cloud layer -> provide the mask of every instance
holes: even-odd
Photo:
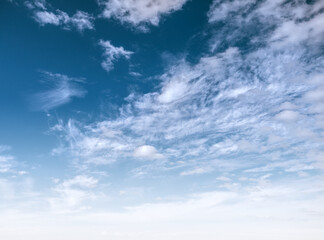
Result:
[[[149,146],[158,146],[159,151],[164,157],[163,161],[150,163],[132,171],[139,174],[178,169],[180,176],[208,173],[215,171],[232,171],[243,170],[265,166],[280,159],[281,163],[275,168],[291,169],[291,165],[300,164],[309,169],[319,164],[310,155],[322,148],[323,128],[321,121],[323,117],[321,98],[323,57],[319,55],[316,49],[309,51],[309,46],[316,45],[320,36],[324,31],[323,27],[316,25],[316,30],[310,32],[313,37],[303,38],[294,30],[289,37],[295,38],[293,42],[287,37],[278,37],[286,23],[303,19],[303,23],[296,22],[295,26],[308,32],[309,26],[319,21],[324,14],[317,11],[321,7],[317,1],[314,5],[299,4],[287,6],[290,11],[278,8],[283,2],[272,3],[266,2],[256,4],[252,1],[245,4],[230,2],[236,6],[232,7],[214,1],[208,15],[212,26],[217,20],[214,14],[226,20],[233,12],[247,12],[238,15],[237,19],[228,19],[228,24],[215,33],[210,42],[210,53],[201,57],[197,64],[192,64],[184,59],[180,59],[174,63],[160,76],[161,82],[158,90],[142,95],[133,92],[125,99],[129,102],[119,108],[120,116],[115,119],[99,121],[86,126],[71,119],[68,125],[58,127],[66,132],[67,139],[72,139],[65,149],[73,147],[74,151],[83,153],[80,162],[109,163],[123,159],[155,152]],[[265,31],[265,35],[252,37],[257,42],[256,47],[246,50],[245,45],[238,47],[230,45],[246,34],[243,30],[255,24]],[[109,70],[115,55],[129,57],[131,53],[121,48],[113,47],[109,42],[102,42],[106,47],[107,64]],[[235,27],[240,31],[228,32],[224,40],[229,46],[222,50],[224,43],[218,43],[216,38],[230,27]],[[268,13],[265,9],[279,9]],[[137,146],[148,146],[142,149]]]
[[[191,60],[186,52],[171,58],[158,75],[147,79],[154,86],[141,89],[129,87],[129,95],[117,104],[113,114],[92,116],[84,120],[65,113],[65,119],[57,117],[48,132],[58,138],[58,144],[44,160],[56,160],[49,174],[60,175],[53,178],[44,172],[36,184],[30,173],[17,170],[15,157],[8,153],[9,147],[0,145],[0,201],[1,225],[0,238],[7,239],[35,238],[96,239],[218,239],[222,240],[237,239],[320,239],[323,234],[324,111],[324,63],[323,40],[324,33],[323,16],[324,4],[320,1],[307,2],[278,0],[274,1],[225,1],[214,0],[205,16],[205,26],[198,35],[208,38],[206,42],[199,42],[199,49],[205,49]],[[150,25],[158,26],[163,16],[181,9],[186,1],[118,1],[101,1],[104,8],[103,15],[145,30]],[[86,95],[84,80],[56,73],[44,72],[44,81],[48,88],[32,96],[32,104],[35,110],[49,111]],[[80,13],[78,24],[75,15],[69,16],[59,10],[54,11],[43,1],[34,1],[27,4],[41,25],[51,24],[70,29],[75,28],[81,30],[93,27],[90,14]],[[135,53],[108,40],[93,41],[103,49],[101,66],[109,73],[119,59],[129,59]],[[147,34],[135,32],[136,36]]]

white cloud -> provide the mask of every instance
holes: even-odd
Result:
[[[117,47],[112,45],[109,40],[105,41],[101,40],[100,39],[99,44],[103,49],[104,50],[103,55],[104,59],[101,64],[104,69],[108,72],[112,70],[114,67],[114,62],[118,60],[120,58],[124,58],[129,59],[133,52],[125,50],[123,47]]]
[[[77,11],[74,15],[70,16],[65,12],[60,10],[51,11],[52,7],[45,1],[41,0],[36,0],[32,1],[29,1],[25,3],[27,7],[33,12],[33,16],[36,21],[42,26],[49,24],[60,26],[64,29],[69,30],[74,28],[81,32],[87,29],[94,29],[94,17],[87,13],[82,11]]]
[[[184,81],[171,81],[164,86],[161,93],[158,97],[158,100],[162,103],[168,103],[176,100],[181,98],[182,96],[183,98],[188,90],[188,86],[186,82]]]
[[[39,110],[47,111],[65,104],[69,102],[74,98],[81,98],[85,96],[86,92],[80,85],[84,80],[79,78],[72,78],[65,75],[54,73],[44,72],[45,82],[51,84],[53,88],[33,95],[31,98],[32,109]]]
[[[57,15],[51,12],[42,11],[35,13],[35,20],[41,24],[42,25],[48,24],[59,25],[60,23],[60,17]]]
[[[275,115],[275,118],[282,121],[287,121],[289,122],[298,120],[300,117],[299,113],[294,111],[289,110],[285,110]]]
[[[9,155],[5,155],[1,156],[0,154],[0,173],[4,173],[8,172],[12,169],[12,165],[13,161],[11,160],[15,159],[11,156]]]
[[[58,183],[56,187],[54,188],[55,196],[48,199],[48,203],[49,202],[53,211],[57,213],[61,213],[76,212],[84,210],[88,208],[87,201],[95,200],[96,196],[91,190],[96,187],[98,183],[98,180],[92,177],[87,176],[83,175],[78,175],[71,179],[66,180],[61,183]]]
[[[219,176],[221,177],[217,177],[216,180],[227,182],[232,180],[231,179],[227,177],[223,176]]]
[[[121,1],[115,0],[107,0],[102,2],[105,7],[103,12],[103,16],[107,18],[115,18],[119,20],[133,25],[139,27],[145,27],[145,24],[158,25],[162,16],[169,14],[180,9],[184,5],[187,0],[143,0],[139,1],[133,0],[125,0]]]
[[[238,0],[223,2],[218,0],[214,0],[212,4],[208,13],[209,21],[209,22],[213,22],[225,20],[228,17],[234,17],[240,14],[244,11],[248,9],[249,7],[257,1],[253,0],[249,0],[245,1]]]
[[[277,45],[278,44],[292,44],[299,43],[304,41],[308,41],[320,43],[323,42],[324,38],[323,36],[324,32],[323,22],[324,20],[324,13],[317,15],[309,20],[297,23],[293,21],[284,22],[281,26],[276,29],[271,39],[273,41],[278,41]]]
[[[18,171],[18,175],[22,175],[20,176],[25,175],[29,173],[26,171]]]
[[[281,104],[279,108],[281,110],[293,110],[297,108],[297,106],[289,102],[285,102]]]
[[[76,28],[77,30],[82,31],[86,29],[94,29],[94,23],[93,25],[94,18],[89,14],[85,12],[81,11],[77,11],[73,16],[71,16],[68,22],[70,22],[66,25],[71,25],[71,26]]]
[[[229,46],[238,46],[241,39],[247,39],[246,44],[252,47],[263,45],[267,40],[270,46],[276,48],[288,47],[301,43],[308,44],[315,44],[319,46],[323,39],[323,35],[324,29],[321,23],[323,20],[323,14],[321,10],[324,6],[323,1],[315,1],[309,4],[304,1],[267,0],[260,2],[252,0],[246,1],[225,1],[214,0],[210,7],[208,14],[209,22],[212,23],[226,19],[226,25],[218,29],[214,37],[211,47],[212,51],[223,48],[226,42]]]
[[[281,182],[281,186],[272,185],[264,181],[244,189],[221,191],[205,191],[180,197],[176,199],[160,202],[148,202],[127,207],[119,211],[102,210],[98,211],[83,211],[63,214],[58,212],[37,212],[1,210],[0,224],[3,228],[0,236],[6,239],[18,239],[23,235],[29,239],[45,239],[54,240],[63,235],[63,240],[74,238],[83,240],[91,238],[100,239],[125,240],[131,238],[137,240],[148,240],[153,238],[159,240],[167,239],[174,240],[185,239],[194,240],[201,239],[202,236],[207,239],[235,240],[243,237],[250,240],[279,238],[284,237],[289,240],[303,240],[309,238],[316,240],[321,240],[323,233],[323,209],[322,204],[323,200],[321,178],[304,181],[299,181],[287,184]],[[15,229],[20,231],[12,231],[12,225]]]
[[[324,76],[319,76],[319,79],[323,81],[318,83],[317,84],[317,80],[314,84],[314,88],[310,90],[303,96],[305,100],[306,101],[314,104],[322,102],[324,102]]]
[[[322,146],[317,136],[319,133],[311,122],[312,120],[307,114],[307,104],[294,96],[301,96],[313,89],[312,85],[306,85],[307,73],[319,66],[319,61],[309,64],[303,63],[303,51],[296,49],[292,51],[275,51],[271,48],[255,51],[242,57],[238,49],[229,49],[221,53],[202,58],[197,64],[192,65],[182,60],[174,64],[162,75],[160,88],[144,95],[132,94],[128,99],[128,103],[119,108],[120,115],[113,119],[95,122],[90,125],[74,124],[73,129],[62,123],[60,128],[69,140],[64,142],[67,150],[71,151],[84,164],[94,163],[99,164],[109,163],[134,156],[133,150],[142,145],[159,146],[159,153],[166,157],[161,161],[151,161],[144,166],[136,167],[132,173],[139,176],[177,169],[181,172],[191,171],[204,173],[201,169],[209,168],[213,171],[230,171],[257,167],[258,163],[264,166],[270,160],[291,154],[300,159],[317,145],[301,144],[301,140],[313,141]],[[284,124],[280,124],[277,120],[295,123],[300,119],[303,126],[294,127]],[[289,64],[299,65],[298,72],[289,70]],[[305,80],[291,81],[302,76]],[[274,156],[273,152],[282,152],[278,156]],[[291,166],[282,165],[283,170]],[[247,72],[243,69],[254,69]],[[292,146],[299,148],[297,152]]]
[[[142,145],[134,150],[133,156],[137,158],[157,159],[163,158],[163,155],[159,153],[158,152],[155,147],[148,145]]]
[[[4,180],[3,184],[4,192],[2,192],[1,187],[0,185],[0,202],[1,202],[1,194],[3,194],[5,199],[7,195],[9,199],[10,198],[15,198],[15,191],[21,187],[24,188],[19,190],[23,192],[23,193],[32,194],[32,191],[29,191],[30,184],[28,178],[26,178],[21,182],[18,183],[13,180],[18,176],[23,176],[27,174],[28,172],[22,169],[27,168],[26,164],[22,164],[18,161],[16,159],[13,155],[8,152],[11,150],[11,147],[7,145],[0,145],[0,184],[1,185],[1,181]],[[2,175],[6,177],[3,179],[2,178],[1,179]],[[5,192],[8,191],[8,193]]]
[[[133,150],[144,145],[155,146],[164,157],[162,161],[137,162],[129,172],[138,176],[155,175],[167,171],[177,171],[177,174],[203,174],[210,171],[227,173],[237,171],[244,175],[246,169],[268,169],[272,171],[291,169],[289,164],[268,168],[269,161],[281,161],[286,162],[293,158],[301,164],[305,164],[306,155],[312,150],[322,147],[321,134],[323,128],[321,110],[321,80],[308,80],[321,73],[323,58],[313,49],[307,48],[315,42],[299,40],[290,45],[274,45],[272,39],[276,32],[285,22],[294,21],[298,24],[313,20],[321,15],[314,12],[315,5],[308,6],[287,4],[289,11],[278,7],[282,2],[264,2],[254,5],[250,2],[246,5],[233,1],[227,4],[234,4],[233,11],[244,11],[235,18],[227,17],[227,24],[215,31],[212,39],[221,39],[230,46],[218,45],[202,57],[194,64],[182,59],[173,62],[160,77],[161,83],[152,91],[143,95],[133,92],[125,99],[127,103],[121,106],[116,117],[87,124],[72,120],[59,124],[61,133],[66,135],[62,142],[63,149],[70,152],[72,157],[76,157],[81,165],[113,163],[141,155],[154,155],[156,151],[149,148],[137,152]],[[110,42],[101,41],[101,45],[106,45],[107,67],[109,71],[114,61],[123,56],[129,58],[131,53],[123,48],[112,46]],[[253,46],[244,46],[242,52],[236,39],[252,39]],[[232,16],[231,6],[225,6],[218,9],[223,11],[225,15]],[[301,16],[306,17],[311,11],[315,15],[302,21],[296,21]],[[265,7],[271,9],[272,7],[281,9],[268,13],[264,12]],[[301,6],[307,8],[304,12],[295,9]],[[250,38],[250,34],[254,34],[255,30],[262,31]]]
[[[212,146],[213,149],[221,154],[226,154],[237,151],[238,149],[238,147],[236,143],[228,139],[225,140],[225,141],[217,143]]]
[[[6,145],[0,145],[0,173],[3,173],[14,172],[14,170],[13,168],[15,164],[14,159],[15,159],[12,155],[5,153],[11,149],[11,147]]]
[[[184,171],[179,174],[182,176],[194,175],[208,173],[212,171],[213,169],[209,167],[199,167],[195,168],[191,170]]]
[[[92,188],[96,186],[98,182],[98,180],[93,178],[94,177],[90,177],[83,175],[78,175],[71,179],[67,180],[64,181],[61,185],[62,187],[66,187],[68,188],[76,186],[77,187],[88,188]]]

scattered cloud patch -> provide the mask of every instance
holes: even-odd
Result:
[[[115,0],[106,0],[101,3],[105,6],[104,10],[102,14],[104,18],[113,18],[117,19],[123,23],[128,23],[136,27],[138,27],[144,30],[148,30],[146,25],[152,25],[157,26],[161,20],[162,16],[169,14],[180,9],[185,4],[187,0],[144,0],[140,1],[132,0],[125,0],[121,1]]]
[[[44,0],[36,0],[32,1],[28,1],[24,4],[33,12],[33,18],[42,26],[49,24],[52,25],[61,26],[63,29],[68,30],[75,29],[81,32],[87,29],[94,29],[94,17],[88,13],[78,10],[74,15],[70,16],[65,12],[58,9],[54,11],[52,9],[53,7]]]
[[[118,60],[120,58],[124,58],[129,59],[133,52],[125,50],[123,47],[117,47],[112,45],[110,41],[99,40],[99,44],[102,48],[104,50],[103,55],[104,59],[101,64],[101,65],[107,72],[111,71],[114,67],[114,62]]]
[[[94,177],[90,177],[83,175],[78,175],[71,179],[67,180],[64,181],[61,185],[61,186],[69,188],[70,187],[75,187],[88,188],[92,188],[96,186],[98,182],[98,180],[93,178]]]

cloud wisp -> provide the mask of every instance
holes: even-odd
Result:
[[[11,149],[9,146],[4,145],[0,145],[0,173],[7,173],[11,171],[12,171],[14,161],[14,157],[5,153]]]
[[[126,50],[122,47],[117,47],[111,44],[111,42],[109,41],[100,40],[99,43],[99,44],[102,48],[104,52],[103,53],[104,60],[102,61],[101,65],[107,72],[111,71],[114,67],[114,62],[121,58],[129,59],[133,52]]]
[[[34,94],[31,98],[31,106],[33,110],[40,111],[48,111],[52,109],[68,103],[74,98],[82,98],[86,95],[86,91],[80,85],[85,81],[80,78],[72,78],[65,75],[56,73],[44,72],[44,83],[49,85],[50,89]]]

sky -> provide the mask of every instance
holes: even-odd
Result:
[[[318,0],[82,0],[75,1],[50,0],[1,0],[0,6],[0,239],[13,240],[69,239],[88,240],[201,240],[278,240],[323,240],[324,233],[324,1]]]

